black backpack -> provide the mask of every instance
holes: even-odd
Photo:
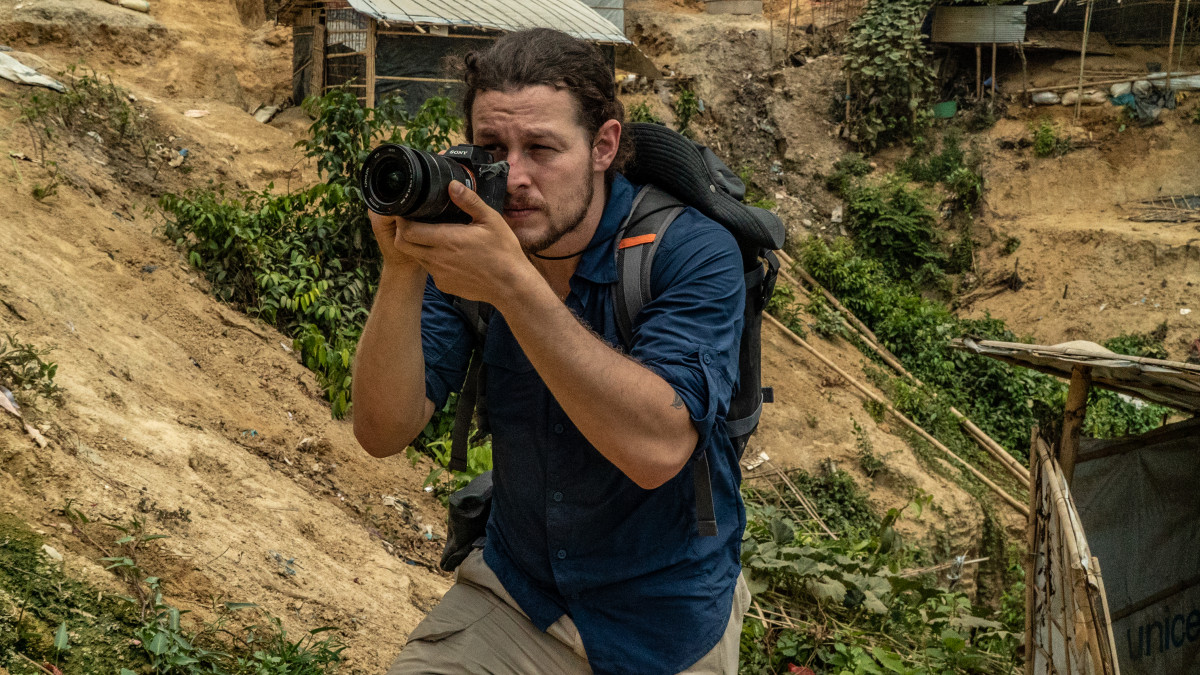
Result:
[[[766,210],[744,204],[745,185],[711,150],[661,125],[633,123],[624,128],[634,141],[634,160],[624,173],[632,183],[645,185],[636,196],[630,214],[620,231],[621,243],[616,249],[618,281],[614,286],[616,318],[623,345],[630,345],[637,312],[652,299],[650,281],[654,255],[667,229],[688,205],[724,226],[735,236],[742,256],[746,293],[745,313],[739,352],[739,379],[725,425],[739,459],[758,423],[763,403],[772,401],[772,389],[761,387],[761,316],[774,288],[780,262],[772,251],[783,246],[785,229],[778,217]],[[467,470],[468,435],[473,416],[478,412],[480,430],[487,430],[481,351],[492,308],[481,303],[456,299],[454,303],[477,337],[457,408],[449,469],[457,471]],[[694,472],[698,529],[701,536],[715,536],[717,532],[707,454],[699,455]],[[482,522],[475,533],[458,532],[461,544],[473,543],[482,533]],[[449,543],[442,562],[445,568],[451,547]],[[482,493],[483,485],[475,485],[472,494]],[[490,474],[479,478],[490,482]]]

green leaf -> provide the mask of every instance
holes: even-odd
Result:
[[[841,582],[824,577],[807,580],[806,585],[810,593],[819,601],[842,603],[846,595],[846,588]]]
[[[60,624],[55,634],[54,641],[54,647],[56,651],[60,652],[69,650],[69,638],[66,621],[65,621]]]
[[[772,537],[774,541],[781,545],[791,544],[795,538],[795,531],[791,524],[785,520],[776,518],[778,519],[772,519],[769,526]]]
[[[170,647],[170,640],[166,632],[158,632],[149,643],[145,645],[148,651],[156,655],[161,655],[167,652]]]

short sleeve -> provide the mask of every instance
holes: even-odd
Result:
[[[425,288],[421,319],[421,335],[425,369],[426,396],[439,409],[444,406],[450,393],[460,391],[464,382],[473,340],[464,318],[454,307],[453,298],[437,289],[430,277]]]
[[[745,291],[739,248],[727,229],[689,208],[669,227],[655,255],[651,276],[652,297],[635,318],[630,354],[669,383],[684,401],[699,435],[698,449],[707,447],[716,423],[726,418],[738,375],[738,354],[744,315]]]

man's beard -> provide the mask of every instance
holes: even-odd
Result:
[[[581,204],[572,211],[566,211],[562,205],[549,206],[543,203],[536,206],[542,210],[548,222],[548,230],[536,239],[527,242],[522,240],[522,247],[526,254],[539,254],[550,248],[579,227],[585,218],[595,195],[595,186],[590,174],[585,178],[586,190],[585,196]],[[529,204],[506,204],[506,208],[519,207],[528,208]]]

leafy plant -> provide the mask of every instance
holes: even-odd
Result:
[[[892,176],[879,185],[860,183],[847,194],[847,223],[862,248],[878,259],[891,274],[900,278],[908,278],[918,269],[928,263],[940,266],[946,262],[946,255],[938,247],[940,235],[936,228],[937,218],[928,206],[929,197],[924,191],[909,188],[902,177]]]
[[[63,93],[53,93],[38,89],[31,92],[20,103],[19,121],[25,125],[39,152],[42,163],[46,163],[45,150],[61,130],[80,135],[88,134],[106,146],[124,148],[148,161],[153,157],[154,143],[149,134],[145,115],[134,106],[132,97],[127,91],[113,83],[110,77],[99,74],[83,65],[73,65],[57,75],[67,89]]]
[[[934,91],[934,74],[930,62],[930,53],[921,33],[922,24],[931,4],[929,0],[871,0],[851,26],[845,41],[845,66],[856,105],[853,115],[846,121],[853,140],[869,151],[916,135],[926,127],[931,116],[930,105]]]
[[[410,117],[399,98],[385,98],[376,109],[363,109],[353,93],[334,89],[320,98],[309,98],[303,106],[314,118],[308,138],[296,143],[316,164],[325,182],[286,193],[276,193],[272,184],[262,191],[244,191],[232,196],[221,186],[190,190],[181,195],[167,194],[158,200],[165,217],[163,233],[185,252],[190,263],[203,271],[217,297],[271,323],[292,336],[299,358],[315,372],[337,418],[345,416],[351,408],[352,365],[355,346],[365,323],[381,263],[357,181],[362,162],[377,143],[385,140],[432,152],[448,147],[451,134],[461,129],[461,120],[453,115],[447,98],[430,98]]]
[[[848,194],[856,184],[856,179],[868,175],[872,170],[870,164],[858,153],[850,153],[837,160],[833,166],[833,173],[826,177],[826,186],[832,192],[841,196]]]
[[[683,88],[679,92],[674,105],[677,130],[690,138],[693,133],[689,126],[693,118],[702,111],[701,101],[694,91],[688,88]]]
[[[817,672],[881,674],[885,672],[928,675],[956,672],[1008,673],[1015,657],[1018,637],[961,594],[934,586],[929,579],[900,573],[900,566],[922,560],[922,552],[904,545],[894,527],[906,509],[893,509],[861,534],[833,539],[807,533],[782,510],[762,503],[752,491],[745,495],[748,520],[742,547],[743,566],[760,609],[748,616],[743,625],[740,673],[787,673],[792,665],[801,664]],[[927,496],[909,505],[917,514],[928,502]],[[787,621],[764,622],[765,617],[787,615]]]
[[[860,467],[870,479],[886,468],[886,464],[874,452],[873,445],[863,428],[851,417],[853,428],[856,439],[856,446],[858,450]]]
[[[1060,137],[1054,123],[1048,118],[1042,118],[1033,128],[1033,150],[1036,157],[1043,158],[1053,156],[1061,156],[1072,150],[1069,138]]]
[[[61,397],[61,389],[54,381],[58,367],[56,363],[43,359],[54,349],[39,349],[31,343],[23,343],[12,334],[5,334],[5,341],[0,342],[0,384],[12,390],[14,394],[29,401],[29,397],[39,396],[58,401]]]
[[[654,114],[647,102],[641,101],[630,106],[628,110],[628,118],[631,122],[642,123],[664,124],[663,120]]]

